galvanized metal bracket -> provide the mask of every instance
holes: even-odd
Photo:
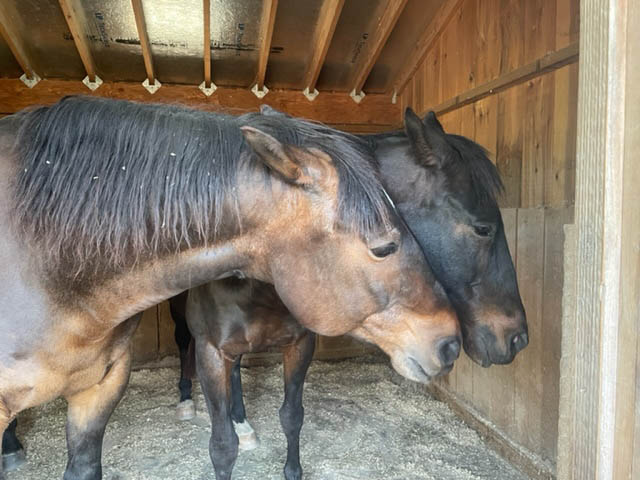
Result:
[[[217,89],[217,87],[212,81],[209,87],[206,87],[206,83],[204,80],[198,87],[206,96],[211,96]]]
[[[86,85],[90,90],[94,91],[101,86],[103,82],[100,78],[99,76],[95,75],[95,81],[91,82],[88,75],[83,79],[82,83]]]
[[[269,91],[269,89],[264,84],[262,90],[258,90],[258,84],[256,83],[252,88],[251,90],[257,98],[263,98]]]
[[[20,79],[28,88],[33,88],[36,84],[40,82],[41,78],[34,72],[32,72],[32,78],[29,78],[26,73],[22,73],[24,74],[20,77]]]
[[[361,90],[358,94],[354,88],[350,93],[349,96],[353,99],[355,103],[359,104],[364,98],[366,96],[364,92],[362,91]]]
[[[147,78],[142,82],[142,86],[150,93],[153,94],[162,86],[160,82],[156,79],[154,79],[154,83],[152,84],[149,83],[149,79]]]
[[[309,87],[307,87],[303,90],[303,94],[309,101],[313,101],[319,94],[318,90],[314,88],[313,92],[311,92],[309,91]]]

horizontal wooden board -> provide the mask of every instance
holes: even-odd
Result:
[[[358,105],[346,93],[335,93],[323,92],[313,101],[307,100],[301,92],[278,90],[271,91],[262,99],[258,99],[249,89],[229,88],[220,88],[210,97],[205,96],[196,86],[168,84],[163,86],[153,95],[146,91],[141,84],[124,82],[106,83],[93,92],[79,81],[57,80],[43,80],[34,87],[30,89],[17,79],[0,79],[0,113],[13,113],[33,105],[46,105],[54,103],[66,95],[90,95],[144,102],[180,104],[208,111],[224,111],[232,113],[241,113],[249,111],[257,111],[263,103],[292,115],[325,123],[384,125],[397,125],[400,121],[400,105],[391,103],[391,95],[374,94],[366,96]]]

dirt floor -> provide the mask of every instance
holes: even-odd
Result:
[[[313,362],[305,387],[305,421],[301,437],[301,460],[306,480],[449,480],[497,479],[523,480],[527,478],[486,446],[477,434],[462,423],[445,405],[417,390],[398,385],[388,365],[373,358],[332,363]],[[198,387],[195,396],[198,413],[193,421],[180,422],[175,419],[178,370],[169,368],[134,372],[126,394],[107,427],[103,454],[104,480],[160,480],[213,479],[213,470],[208,454],[209,423],[203,398]],[[286,452],[286,441],[281,431],[277,412],[282,398],[282,367],[274,366],[243,369],[247,414],[262,443],[253,451],[241,452],[234,470],[234,480],[256,480],[281,479]],[[24,412],[20,419],[18,432],[27,447],[28,464],[7,475],[7,480],[50,480],[62,477],[66,459],[64,432],[65,402],[58,401],[43,407]]]

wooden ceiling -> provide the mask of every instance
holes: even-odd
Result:
[[[21,77],[37,91],[37,79],[70,81],[99,90],[119,82],[145,83],[149,91],[160,84],[159,92],[173,86],[201,87],[195,94],[216,96],[215,87],[250,90],[258,97],[270,91],[295,91],[301,101],[314,101],[314,93],[349,96],[358,102],[365,91],[367,96],[384,96],[390,103],[394,93],[400,93],[440,28],[453,13],[459,1],[447,0],[1,0],[0,8],[0,77],[12,79]]]

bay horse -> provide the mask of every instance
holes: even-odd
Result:
[[[434,269],[462,320],[466,351],[472,359],[486,367],[493,363],[509,363],[528,343],[526,319],[496,197],[503,189],[496,169],[480,146],[466,138],[446,133],[433,113],[429,113],[422,122],[410,108],[405,113],[405,131],[372,136],[364,138],[375,151],[383,182]],[[301,325],[282,302],[271,285],[257,281],[230,278],[200,286],[170,299],[171,314],[176,324],[176,339],[180,352],[181,366],[179,416],[186,420],[194,414],[188,365],[193,361],[189,356],[190,335],[187,321],[192,329],[203,323],[218,326],[211,334],[212,343],[226,361],[220,365],[219,390],[229,393],[228,417],[223,421],[233,423],[242,448],[257,446],[256,436],[246,418],[242,395],[240,363],[241,354],[262,351],[271,347],[282,347],[285,376],[285,399],[279,414],[288,443],[285,479],[301,479],[302,471],[299,459],[299,434],[303,421],[302,392],[304,379],[314,351],[315,336]],[[452,363],[458,353],[455,349],[440,351],[442,363]],[[285,115],[264,106],[261,113],[268,115]],[[227,442],[235,442],[233,435],[227,435]]]
[[[317,124],[281,116],[249,114],[236,117],[191,110],[175,106],[141,104],[96,98],[68,97],[52,106],[33,109],[0,119],[0,433],[21,410],[64,396],[68,401],[67,430],[68,460],[64,480],[101,478],[101,447],[106,423],[125,390],[130,370],[130,340],[144,309],[185,290],[219,279],[240,275],[270,283],[286,306],[304,328],[325,335],[354,334],[384,347],[400,374],[422,382],[451,368],[440,360],[440,350],[455,349],[460,342],[457,318],[413,236],[391,206],[376,175],[371,152],[354,137]],[[213,422],[226,415],[228,391],[218,391],[220,367],[229,364],[211,342],[216,325],[189,321],[195,340],[198,371]],[[220,440],[233,432],[230,420],[211,434],[210,451],[218,478],[228,478],[238,446]]]

